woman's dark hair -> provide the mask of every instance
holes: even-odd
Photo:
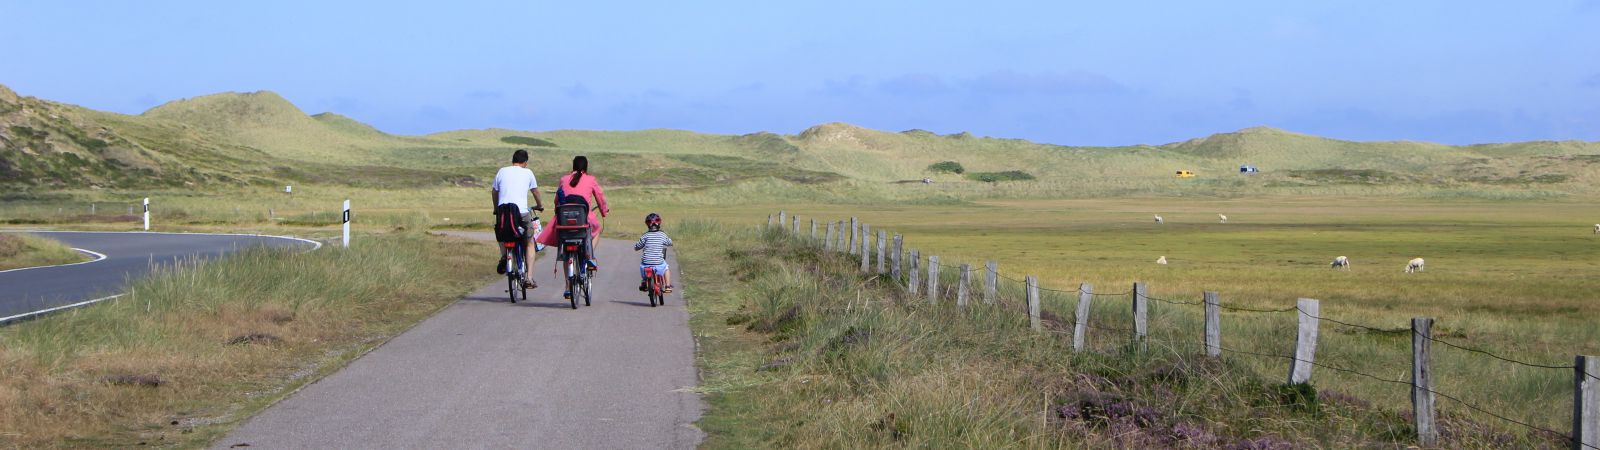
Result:
[[[572,165],[572,170],[574,174],[569,183],[569,187],[576,187],[584,174],[587,172],[588,166],[588,162],[586,157],[581,155],[574,157]]]
[[[523,149],[519,149],[514,152],[512,159],[512,163],[524,163],[528,161],[529,157],[527,150]]]

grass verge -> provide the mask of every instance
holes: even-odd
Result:
[[[27,234],[7,233],[0,233],[0,270],[66,264],[87,261],[89,257],[71,249],[56,241]]]
[[[776,233],[700,222],[676,229],[692,314],[691,325],[702,346],[699,358],[709,409],[698,425],[708,433],[707,448],[855,448],[860,447],[1071,448],[1405,448],[1414,432],[1402,410],[1375,405],[1348,394],[1266,380],[1242,360],[1205,358],[1186,346],[1182,349],[1152,341],[1143,352],[1124,345],[1075,354],[1058,318],[1046,317],[1047,334],[1028,330],[1017,292],[1004,292],[993,306],[979,302],[966,309],[907,296],[896,281],[857,274],[858,259],[816,252],[812,246]],[[1447,415],[1441,445],[1453,448],[1531,447],[1554,446],[1554,442],[1504,434],[1491,427]]]
[[[207,445],[247,417],[404,330],[486,281],[474,262],[492,258],[489,247],[412,234],[369,236],[346,251],[330,247],[311,252],[263,249],[248,250],[224,259],[161,268],[131,286],[129,294],[119,300],[0,329],[0,448],[132,447],[142,445],[197,447]]]

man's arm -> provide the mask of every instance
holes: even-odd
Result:
[[[531,209],[538,211],[543,211],[544,209],[542,199],[538,190],[536,186],[535,188],[529,189],[535,201],[535,206]]]
[[[499,205],[499,194],[498,190],[491,189],[491,197],[493,206],[492,209],[497,209]]]

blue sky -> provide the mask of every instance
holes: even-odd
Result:
[[[22,94],[132,114],[169,100],[225,91],[275,90],[309,112],[336,111],[395,133],[416,134],[463,128],[501,127],[532,130],[677,128],[719,133],[798,132],[813,124],[840,121],[891,131],[917,128],[1079,145],[1164,143],[1260,125],[1347,139],[1467,143],[1551,139],[1600,139],[1600,0],[1523,2],[1459,1],[1202,2],[832,1],[391,2],[45,1],[0,0],[0,82]]]

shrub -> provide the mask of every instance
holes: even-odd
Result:
[[[948,173],[961,174],[965,172],[964,167],[959,163],[955,161],[944,161],[930,165],[927,169],[932,172],[941,173]]]
[[[550,141],[532,137],[520,136],[505,136],[500,139],[501,141],[509,144],[539,147],[558,147],[556,144]]]
[[[1035,177],[1025,172],[1016,170],[1011,171],[995,172],[980,172],[970,173],[965,176],[968,178],[977,181],[985,182],[1018,181],[1034,180]]]

